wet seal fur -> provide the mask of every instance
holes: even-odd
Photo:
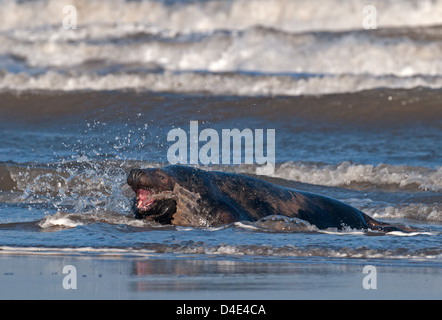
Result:
[[[158,169],[132,169],[128,176],[127,182],[137,194],[134,205],[135,218],[153,220],[159,223],[183,226],[217,226],[232,223],[238,221],[257,221],[267,216],[274,215],[280,215],[304,220],[320,229],[335,228],[339,229],[347,228],[367,230],[377,230],[385,232],[396,231],[414,231],[407,228],[402,228],[378,221],[370,217],[358,209],[337,200],[320,195],[291,189],[276,185],[257,178],[233,173],[209,171],[178,165],[173,165]]]

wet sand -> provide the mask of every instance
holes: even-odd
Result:
[[[256,260],[251,257],[234,259],[221,256],[211,257],[195,255],[173,256],[156,255],[140,257],[129,255],[103,255],[49,254],[0,254],[0,299],[103,299],[204,300],[284,300],[307,299],[442,299],[442,270],[438,264],[411,262],[407,263],[381,260],[377,261],[366,260],[338,261],[312,260],[268,261],[262,257]],[[363,282],[365,277],[375,274],[362,272],[365,265],[374,265],[376,269],[376,289],[364,289]],[[77,289],[67,288],[75,284]],[[75,266],[63,270],[67,266]]]

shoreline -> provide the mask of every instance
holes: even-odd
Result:
[[[38,253],[30,254],[4,253],[0,254],[0,299],[22,299],[65,300],[76,299],[137,300],[141,299],[154,300],[276,300],[321,299],[345,300],[372,299],[378,300],[389,299],[440,299],[442,295],[442,270],[439,263],[427,263],[418,261],[366,260],[353,259],[328,261],[327,259],[274,260],[263,257],[256,259],[226,256],[188,255],[170,255],[154,254],[142,256],[126,255],[115,252],[109,255],[86,254],[52,254]],[[376,282],[376,289],[363,287],[373,283]],[[367,270],[366,266],[375,267]]]

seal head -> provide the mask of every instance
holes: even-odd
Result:
[[[135,218],[152,220],[162,224],[169,224],[185,226],[211,226],[227,224],[241,220],[251,220],[246,217],[239,217],[236,207],[231,204],[229,197],[219,191],[215,173],[184,166],[171,165],[160,169],[132,169],[128,175],[127,182],[136,194],[134,205]]]
[[[170,224],[173,216],[176,211],[176,201],[169,197],[159,197],[158,195],[163,193],[165,195],[172,192],[174,183],[171,177],[165,175],[158,169],[150,170],[132,169],[128,176],[127,182],[136,194],[134,205],[135,217],[139,219],[144,219],[153,220],[163,224]]]

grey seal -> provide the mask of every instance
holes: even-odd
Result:
[[[337,200],[325,196],[284,187],[253,177],[228,172],[208,171],[192,167],[177,165],[171,165],[162,168],[144,169],[134,169],[130,171],[127,181],[136,194],[134,209],[136,218],[152,220],[162,224],[168,224],[184,226],[217,226],[232,223],[238,221],[257,221],[267,216],[274,215],[280,215],[304,220],[320,229],[335,228],[340,230],[346,228],[369,230],[377,230],[385,232],[396,231],[413,231],[406,228],[402,228],[376,220],[356,208]]]

